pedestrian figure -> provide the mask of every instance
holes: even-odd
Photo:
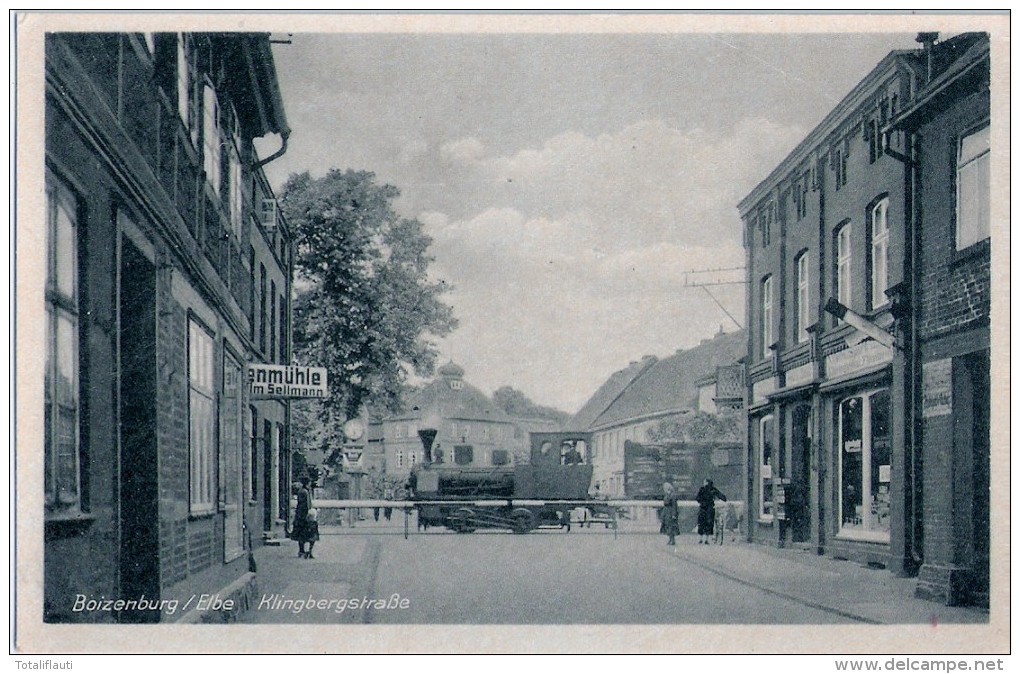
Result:
[[[384,517],[386,521],[391,521],[391,519],[393,508],[389,506],[385,506],[383,511]],[[387,489],[384,495],[385,500],[389,501],[394,499],[394,493],[392,489]]]
[[[727,497],[715,488],[711,479],[706,479],[696,495],[696,500],[699,506],[698,523],[699,544],[709,544],[714,533],[715,517],[715,502],[717,498],[723,501],[727,501]]]
[[[317,519],[317,514],[311,506],[311,493],[309,489],[309,477],[300,477],[301,486],[298,491],[294,522],[292,528],[291,536],[298,544],[299,558],[313,559],[312,550],[319,537]],[[306,553],[305,547],[307,543],[308,548]]]
[[[663,483],[664,498],[662,511],[660,532],[668,536],[668,540],[667,545],[675,545],[675,536],[680,533],[679,528],[679,513],[678,498],[671,483]]]

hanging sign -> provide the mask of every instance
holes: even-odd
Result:
[[[307,398],[325,398],[328,394],[327,368],[291,365],[279,365],[255,363],[248,363],[248,382],[251,397],[264,399]]]

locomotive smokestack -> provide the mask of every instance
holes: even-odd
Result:
[[[438,433],[437,429],[428,428],[418,430],[418,434],[421,440],[424,450],[425,463],[428,464],[432,462],[431,451],[434,441]]]

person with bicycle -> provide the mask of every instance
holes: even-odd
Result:
[[[715,487],[711,479],[706,479],[696,495],[696,500],[699,506],[698,523],[699,544],[709,544],[714,533],[715,519],[715,502],[717,498],[723,501],[727,501],[727,497]]]

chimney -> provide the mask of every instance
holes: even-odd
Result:
[[[938,40],[939,32],[919,32],[915,40],[922,45],[926,60],[927,71],[925,84],[931,81],[933,73],[933,47]]]

